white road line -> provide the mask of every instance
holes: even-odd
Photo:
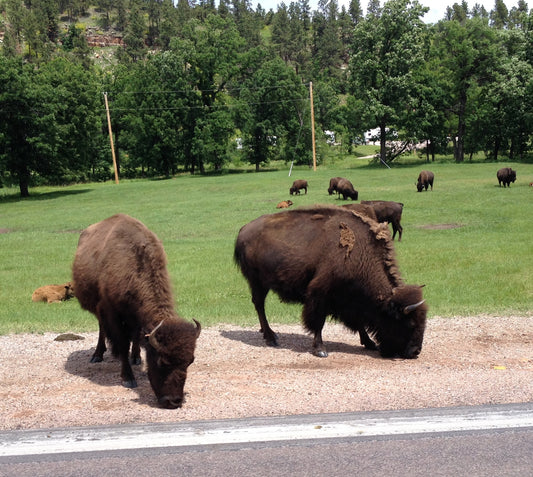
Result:
[[[192,446],[279,441],[395,435],[533,427],[533,409],[525,409],[484,411],[442,414],[436,411],[434,415],[412,413],[406,417],[386,412],[370,418],[355,414],[337,414],[335,421],[328,415],[307,416],[302,423],[295,417],[286,418],[289,422],[284,425],[284,418],[259,419],[229,421],[182,423],[171,425],[122,426],[110,428],[81,428],[2,432],[0,436],[0,457],[63,453]]]

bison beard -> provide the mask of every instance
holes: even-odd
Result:
[[[322,329],[328,315],[340,321],[351,330],[360,334],[361,344],[368,349],[376,349],[376,343],[368,336],[369,331],[377,341],[382,357],[416,358],[421,351],[427,311],[420,286],[403,284],[396,264],[391,236],[386,224],[381,224],[344,208],[319,206],[262,216],[241,228],[236,241],[234,257],[249,285],[264,337],[268,345],[278,346],[277,336],[268,324],[264,304],[269,290],[275,291],[283,301],[303,303],[302,322],[306,329],[314,334],[313,353],[323,358],[328,355],[322,340]]]
[[[167,408],[182,407],[187,368],[193,362],[195,346],[202,326],[198,323],[192,324],[180,318],[175,311],[170,280],[166,267],[166,255],[160,240],[139,221],[126,215],[119,214],[89,227],[81,234],[72,269],[74,284],[81,307],[96,315],[99,323],[99,340],[91,362],[101,362],[106,349],[105,338],[111,342],[113,354],[119,357],[122,365],[121,376],[124,387],[135,388],[137,384],[128,358],[130,343],[132,343],[132,364],[140,364],[140,345],[146,348],[148,375],[153,390],[161,406]]]

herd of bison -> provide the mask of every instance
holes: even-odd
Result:
[[[421,352],[428,307],[423,297],[423,286],[404,283],[397,265],[393,243],[395,236],[402,237],[401,219],[403,204],[391,201],[362,201],[341,206],[319,205],[298,208],[261,216],[240,228],[235,244],[234,260],[248,283],[265,342],[270,346],[278,346],[278,337],[269,325],[265,311],[265,298],[271,289],[285,302],[302,304],[302,324],[313,336],[312,353],[319,357],[327,357],[328,353],[322,339],[322,331],[327,315],[339,321],[352,331],[359,333],[361,343],[366,349],[378,350],[382,357],[416,358]],[[161,242],[141,221],[124,214],[118,214],[90,226],[81,233],[72,268],[72,281],[64,285],[42,287],[34,292],[33,300],[56,301],[76,296],[82,308],[94,314],[99,322],[99,338],[91,363],[101,362],[109,343],[113,355],[120,358],[122,385],[132,388],[137,386],[131,365],[140,363],[140,347],[145,347],[148,378],[160,407],[174,409],[182,406],[188,366],[194,361],[196,341],[201,331],[201,323],[184,320],[176,312],[165,252]],[[329,181],[328,194],[358,200],[358,192],[349,180],[337,176]],[[429,171],[421,171],[415,185],[419,192],[433,188],[434,174]],[[505,187],[516,181],[516,172],[509,167],[497,171],[497,181]],[[290,196],[308,192],[308,182],[296,179],[289,190]],[[277,207],[287,209],[294,203],[289,200],[278,203]],[[387,224],[393,227],[392,237]]]

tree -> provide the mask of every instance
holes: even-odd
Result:
[[[293,69],[287,67],[280,58],[276,57],[271,59],[266,59],[244,84],[240,94],[239,126],[243,134],[243,146],[245,158],[259,170],[261,165],[265,165],[273,158],[283,158],[287,161],[292,160],[301,163],[309,163],[310,159],[309,136],[304,132],[310,130],[305,125],[310,116],[305,114],[309,107],[307,91],[298,78]]]
[[[351,83],[351,93],[366,104],[367,108],[365,121],[369,129],[377,126],[380,131],[380,158],[384,163],[395,158],[387,159],[387,133],[393,130],[400,135],[412,110],[417,106],[417,95],[418,85],[414,71],[424,63],[426,52],[426,27],[420,18],[428,11],[416,1],[402,0],[391,0],[385,4],[379,17],[372,14],[356,26],[354,33],[353,55],[350,63]]]
[[[499,48],[495,38],[495,30],[490,28],[484,19],[476,18],[466,20],[463,25],[457,21],[440,22],[437,27],[432,45],[432,57],[439,59],[437,68],[442,69],[439,73],[441,77],[446,78],[446,94],[449,102],[446,110],[448,114],[449,134],[454,144],[454,157],[457,162],[464,162],[467,125],[471,122],[470,116],[475,114],[476,103],[472,99],[472,92],[477,91],[477,87],[490,82],[499,59]]]

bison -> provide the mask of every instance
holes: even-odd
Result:
[[[516,171],[509,167],[505,167],[507,168],[502,168],[497,171],[497,177],[499,184],[500,188],[503,182],[504,189],[506,186],[510,188],[510,183],[512,182],[514,183],[516,179]]]
[[[290,200],[285,200],[287,201],[282,201],[277,204],[276,208],[280,209],[283,208],[288,208],[293,205],[293,202]]]
[[[64,301],[74,297],[74,289],[70,281],[66,283],[61,285],[46,285],[38,288],[33,292],[32,297],[32,302],[37,302],[44,301],[48,303],[54,303]]]
[[[391,224],[393,229],[393,233],[392,237],[394,241],[394,237],[398,231],[399,241],[401,240],[403,229],[400,222],[401,220],[403,209],[403,203],[391,201],[386,201],[376,200],[366,201],[362,200],[360,204],[366,204],[372,206],[377,217],[378,222],[387,222]]]
[[[330,179],[328,190],[328,194],[331,195],[337,192],[337,186],[338,182],[343,178],[339,177],[335,177]]]
[[[235,243],[234,258],[251,289],[252,300],[258,315],[264,339],[268,345],[278,346],[278,338],[269,325],[265,312],[265,299],[270,289],[276,292],[283,301],[303,304],[302,321],[305,328],[314,334],[313,353],[320,357],[327,357],[327,352],[322,339],[322,330],[327,316],[340,321],[351,330],[359,332],[362,345],[369,349],[378,349],[383,357],[416,358],[421,351],[426,321],[427,306],[422,296],[422,287],[415,285],[404,285],[396,263],[393,244],[388,227],[342,207],[315,206],[261,216],[241,228]],[[372,334],[378,345],[370,338],[367,332]]]
[[[118,214],[90,226],[81,233],[72,268],[73,282],[81,307],[97,316],[100,331],[97,346],[90,362],[102,361],[108,338],[114,355],[120,357],[122,383],[125,387],[134,388],[137,384],[128,357],[130,342],[133,342],[132,354],[135,359],[135,348],[140,342],[146,351],[148,378],[161,407],[172,409],[182,407],[187,369],[194,359],[195,345],[202,326],[197,322],[193,324],[180,318],[175,310],[171,284],[166,266],[167,260],[161,241],[141,221],[123,214]]]
[[[300,190],[303,189],[305,190],[305,194],[307,194],[308,182],[305,180],[295,180],[289,190],[290,194],[291,195],[296,194],[294,195],[298,195],[300,194]]]
[[[358,191],[354,189],[352,183],[348,179],[342,178],[337,183],[336,189],[339,195],[345,200],[350,197],[353,201],[358,199]]]
[[[434,175],[431,171],[424,170],[422,171],[421,171],[418,177],[416,185],[417,187],[417,191],[420,192],[425,188],[426,192],[430,186],[432,191],[433,189]]]

